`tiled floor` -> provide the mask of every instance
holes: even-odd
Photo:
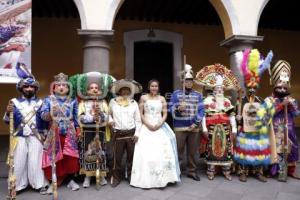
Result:
[[[86,189],[82,188],[78,191],[73,192],[67,189],[65,185],[61,186],[58,190],[59,200],[90,200],[88,199],[115,200],[123,199],[140,200],[165,199],[176,200],[199,200],[203,199],[210,200],[272,200],[300,200],[300,181],[289,179],[287,183],[279,182],[274,179],[269,179],[267,183],[262,183],[253,178],[249,178],[248,182],[244,183],[240,182],[236,176],[231,182],[224,180],[224,178],[220,176],[211,182],[201,172],[201,181],[197,182],[185,177],[182,178],[182,182],[175,185],[169,186],[163,189],[149,189],[147,190],[130,187],[126,181],[123,181],[118,187],[114,188],[108,185],[104,186],[98,191],[93,187]],[[43,196],[32,190],[29,189],[18,195],[17,200],[31,200],[35,199],[42,200],[51,200],[53,196]],[[1,178],[0,181],[0,200],[5,199],[6,193],[6,179]]]
[[[219,200],[285,200],[300,200],[300,181],[290,178],[287,183],[279,182],[274,179],[269,179],[267,183],[262,183],[253,178],[249,178],[247,182],[243,183],[238,180],[238,177],[234,176],[232,181],[227,181],[221,176],[217,176],[214,181],[210,181],[206,178],[204,170],[205,165],[201,162],[199,168],[201,180],[200,182],[196,182],[182,175],[182,182],[177,184],[169,186],[163,189],[147,189],[147,190],[136,188],[129,186],[128,182],[124,181],[117,187],[113,188],[109,185],[104,186],[98,191],[93,187],[86,189],[82,188],[78,191],[73,192],[66,188],[66,185],[61,186],[58,190],[59,200],[95,200],[99,199],[104,200],[146,200],[159,199],[182,200]],[[17,200],[31,200],[35,199],[40,200],[52,200],[52,196],[42,196],[37,192],[29,189],[18,195]],[[6,156],[7,142],[8,144],[7,138],[1,136],[0,141],[1,156],[0,157],[0,177],[8,172],[7,171],[6,166],[4,169],[4,163]],[[0,178],[0,200],[4,200],[6,196],[7,190],[6,178]],[[300,163],[298,163],[298,172],[300,175]]]

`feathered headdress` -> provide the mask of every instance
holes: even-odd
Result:
[[[76,96],[82,99],[86,99],[84,98],[87,97],[87,93],[88,87],[91,83],[96,83],[102,92],[102,96],[104,99],[107,95],[113,83],[116,79],[112,76],[111,75],[98,72],[87,72],[89,73],[78,74],[74,75],[69,78],[69,82],[71,82],[73,91],[72,96]]]
[[[182,71],[183,74],[182,79],[193,79],[194,78],[194,74],[192,68],[192,66],[188,64],[185,64],[184,69],[183,73]]]
[[[245,49],[242,56],[242,60],[241,57],[241,53],[236,56],[237,61],[235,62],[241,62],[240,65],[240,71],[244,78],[245,86],[248,88],[257,88],[259,87],[260,77],[266,69],[268,69],[270,66],[271,61],[273,57],[273,53],[271,50],[268,54],[266,58],[264,58],[260,52],[256,49]]]
[[[16,68],[16,73],[20,79],[21,80],[17,83],[16,87],[18,91],[22,92],[22,88],[26,85],[29,85],[34,87],[38,90],[40,86],[39,83],[34,77],[28,69],[24,63],[19,63],[18,61]]]

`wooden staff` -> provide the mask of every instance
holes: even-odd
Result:
[[[237,110],[238,114],[240,117],[241,118],[242,118],[242,89],[239,89],[238,92],[238,106]],[[237,129],[237,131],[239,131],[241,127],[241,119],[238,120],[239,121]]]
[[[284,158],[286,163],[287,163],[288,155],[288,106],[286,103],[284,106],[284,120],[285,126],[284,141]]]
[[[182,102],[185,102],[185,81],[186,83],[185,78],[185,72],[186,74],[185,70],[186,60],[186,55],[184,55],[183,71],[183,97]]]
[[[280,172],[278,178],[279,181],[285,182],[287,181],[288,171],[288,136],[288,106],[285,102],[284,107],[284,129],[283,150],[283,156],[279,164],[280,166]]]
[[[52,164],[51,162],[52,168],[52,180],[53,196],[53,200],[58,200],[57,183],[56,166],[56,133],[57,129],[56,122],[53,121],[52,128]]]
[[[14,135],[14,114],[15,113],[11,112],[9,114],[9,131],[10,135],[9,148],[9,156],[8,161],[9,167],[8,184],[8,191],[7,200],[16,200],[16,178],[14,172],[14,149],[13,145]]]
[[[52,182],[53,196],[53,200],[58,200],[57,185],[56,167],[56,138],[57,124],[53,119],[51,129],[50,129],[52,136],[52,157],[51,161],[52,175]]]
[[[99,129],[100,124],[99,119],[98,107],[99,107],[98,101],[98,97],[97,97],[94,103],[95,107],[95,113],[94,111],[96,118],[97,116],[96,121],[95,127],[96,129],[95,141],[96,143],[96,148],[99,148],[95,150],[97,151],[95,152],[99,151],[100,152],[101,150],[100,138],[99,133],[100,132]],[[96,167],[96,189],[99,190],[100,188],[100,158],[99,159],[100,154],[98,156],[97,154]]]

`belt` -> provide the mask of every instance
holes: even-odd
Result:
[[[128,130],[124,130],[114,129],[114,133],[116,133],[118,135],[123,135],[134,134],[135,132],[135,128]]]

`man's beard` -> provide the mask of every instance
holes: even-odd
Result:
[[[190,93],[192,90],[192,88],[189,88],[185,87],[185,91],[186,93]]]
[[[23,91],[23,94],[25,98],[29,99],[35,96],[35,91]]]
[[[218,108],[222,109],[224,105],[224,94],[216,94],[215,96],[217,108]]]
[[[275,90],[274,93],[275,97],[282,98],[286,97],[287,96],[291,94],[287,91],[283,92],[279,92]]]

